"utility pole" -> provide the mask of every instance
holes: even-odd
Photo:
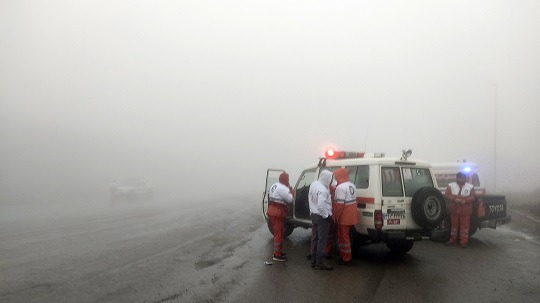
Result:
[[[493,83],[494,89],[494,122],[493,143],[493,193],[496,193],[497,187],[497,126],[498,128],[497,121],[498,111],[497,106],[498,100],[497,102],[498,96],[498,87],[497,83]]]

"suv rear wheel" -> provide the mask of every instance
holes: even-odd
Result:
[[[354,226],[351,226],[350,230],[349,235],[351,246],[351,250],[353,257],[358,258],[360,258],[360,247],[367,245],[366,241],[362,238],[361,234],[357,232]]]
[[[446,216],[446,206],[444,198],[440,191],[432,187],[424,187],[416,191],[412,198],[411,209],[413,218],[417,224],[426,229],[433,229],[439,226]]]

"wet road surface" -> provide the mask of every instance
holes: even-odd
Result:
[[[449,247],[428,240],[416,243],[411,252],[403,256],[391,255],[383,244],[363,247],[353,267],[338,266],[335,258],[328,262],[335,267],[333,271],[313,270],[307,258],[310,230],[298,228],[284,243],[290,261],[268,265],[263,262],[271,260],[272,238],[263,221],[255,197],[234,198],[234,199],[207,201],[188,207],[172,203],[157,205],[138,203],[86,209],[56,215],[52,213],[29,216],[4,212],[0,216],[0,302],[297,302],[540,302],[540,239],[504,227],[496,230],[486,229],[480,231],[471,239],[469,248]]]

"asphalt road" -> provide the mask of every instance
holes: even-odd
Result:
[[[154,205],[147,203],[128,203],[112,206],[73,208],[60,212],[3,210],[0,214],[0,302],[493,302],[540,302],[540,239],[507,227],[481,230],[471,239],[469,248],[449,247],[428,240],[416,243],[411,252],[403,256],[391,255],[383,244],[363,248],[353,267],[338,266],[335,259],[328,262],[336,267],[331,271],[313,270],[305,257],[308,251],[310,230],[296,229],[284,244],[290,261],[283,263],[263,264],[271,260],[272,238],[261,218],[256,196],[197,202],[189,206],[173,203]]]

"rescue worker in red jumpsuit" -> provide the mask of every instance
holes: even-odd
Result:
[[[467,177],[464,173],[460,172],[456,176],[456,182],[453,182],[448,185],[445,192],[445,196],[449,204],[449,209],[451,216],[451,225],[450,240],[445,244],[450,245],[455,245],[457,241],[457,230],[460,229],[460,243],[461,247],[465,248],[467,247],[470,224],[470,218],[472,214],[472,206],[476,196],[474,186],[470,183],[466,182]]]
[[[350,230],[352,226],[358,223],[358,218],[356,198],[356,186],[348,180],[348,171],[344,168],[339,168],[334,174],[337,181],[337,186],[335,192],[335,209],[333,209],[333,217],[337,226],[337,233],[340,258],[339,265],[352,265],[352,255],[350,237]]]
[[[283,231],[286,217],[289,207],[293,200],[292,189],[289,184],[289,176],[285,171],[279,175],[279,181],[270,187],[269,196],[269,206],[267,212],[267,214],[271,222],[273,231],[274,239],[273,260],[276,261],[283,262],[287,261],[286,254],[282,251]]]

